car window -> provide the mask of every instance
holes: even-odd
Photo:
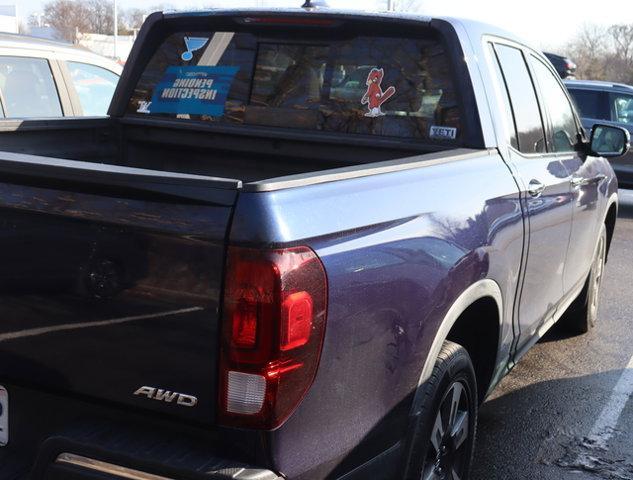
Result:
[[[510,130],[510,135],[507,140],[513,147],[517,149],[519,148],[517,136],[517,129],[513,113],[505,78],[499,64],[498,58],[495,51],[494,44],[489,43],[493,60],[493,70],[497,77],[497,80],[502,89],[502,100],[503,104],[502,107],[506,116],[507,123]]]
[[[565,152],[574,151],[575,147],[578,142],[578,129],[572,106],[563,88],[557,78],[545,64],[538,58],[531,56],[531,61],[540,90],[545,108],[547,111],[551,124],[552,129],[551,136],[551,147],[554,152]]]
[[[569,91],[572,97],[575,102],[581,117],[585,118],[611,121],[611,114],[609,106],[609,97],[607,92],[592,90],[585,90],[574,88],[568,88]]]
[[[78,94],[84,115],[89,116],[103,116],[107,115],[107,111],[119,79],[118,75],[106,69],[93,65],[77,62],[67,62],[73,84]]]
[[[463,134],[462,116],[448,56],[441,41],[434,32],[421,29],[415,38],[345,34],[338,37],[324,37],[307,44],[280,30],[275,36],[244,32],[183,32],[170,35],[157,50],[143,72],[128,105],[127,115],[146,115],[232,125],[241,128],[252,125],[337,133],[413,138],[459,145]]]
[[[611,103],[614,107],[614,116],[613,121],[620,123],[633,124],[633,95],[621,94],[611,94],[612,99]]]
[[[56,85],[48,61],[42,58],[35,58],[4,56],[0,56],[0,88],[4,101],[5,114],[7,118],[52,117],[59,117],[63,115]]]
[[[495,45],[495,47],[507,89],[518,133],[518,140],[519,150],[525,154],[546,152],[544,128],[534,87],[522,52],[518,49],[503,45]]]

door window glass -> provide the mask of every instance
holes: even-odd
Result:
[[[63,116],[60,102],[54,79],[48,61],[42,58],[35,58],[4,56],[0,56],[0,90],[3,95],[6,118],[53,117]]]
[[[608,93],[604,92],[592,90],[583,90],[574,88],[570,88],[569,91],[572,97],[575,102],[581,116],[584,118],[604,120],[611,121],[611,115],[609,107]]]
[[[625,94],[612,94],[612,103],[614,107],[614,117],[613,121],[620,123],[633,124],[633,96]]]
[[[518,49],[503,45],[494,45],[496,50],[510,100],[518,134],[518,143],[520,151],[528,154],[546,152],[545,138],[542,120],[534,87],[522,52]]]
[[[565,152],[574,151],[575,147],[578,142],[578,128],[575,119],[573,109],[569,100],[559,81],[545,64],[535,57],[532,57],[532,63],[537,81],[539,85],[544,104],[548,113],[551,122],[552,132],[551,144],[553,152]]]
[[[490,44],[491,51],[493,59],[493,70],[497,77],[498,83],[502,89],[502,100],[503,104],[502,107],[506,116],[508,128],[510,129],[510,136],[507,140],[513,147],[517,149],[519,148],[518,143],[515,120],[513,113],[508,91],[503,73],[500,68],[498,60],[493,44]]]
[[[67,62],[73,84],[78,94],[84,115],[89,116],[103,116],[107,115],[107,111],[119,79],[118,75],[106,69],[92,65],[76,62]]]

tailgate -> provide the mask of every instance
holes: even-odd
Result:
[[[240,182],[229,180],[1,153],[0,162],[0,383],[95,398],[201,421],[213,422],[217,382],[218,314],[226,235]]]

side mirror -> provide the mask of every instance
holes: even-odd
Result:
[[[620,157],[626,154],[630,148],[630,135],[628,131],[623,128],[604,125],[594,125],[591,135],[590,144],[590,150],[592,155],[601,156],[607,158],[611,158]]]

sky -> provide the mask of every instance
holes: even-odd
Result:
[[[584,24],[610,25],[617,23],[633,23],[632,0],[439,0],[396,0],[396,5],[405,6],[411,5],[416,12],[435,15],[448,15],[476,19],[492,23],[518,34],[537,46],[556,48],[561,47],[571,40]],[[304,0],[118,0],[120,8],[150,8],[158,4],[167,4],[176,5],[178,9],[202,8],[210,5],[217,7],[262,6],[300,6]],[[332,7],[358,9],[385,9],[387,0],[327,0]],[[24,18],[34,12],[40,11],[47,0],[0,0],[0,5],[17,3],[19,15]]]

